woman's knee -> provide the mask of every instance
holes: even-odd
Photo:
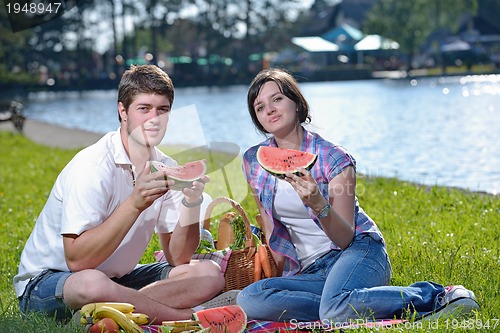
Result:
[[[356,317],[354,308],[349,302],[350,295],[350,291],[344,292],[334,297],[327,300],[322,300],[320,304],[319,313],[320,321],[347,322],[351,319]]]
[[[242,308],[249,318],[257,318],[259,313],[255,311],[259,306],[258,295],[261,290],[260,286],[259,288],[260,282],[255,283],[251,284],[243,289],[238,295],[236,301],[238,305]]]

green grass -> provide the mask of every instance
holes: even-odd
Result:
[[[375,220],[384,234],[393,266],[392,285],[407,285],[417,281],[430,280],[445,284],[462,284],[476,292],[482,310],[471,322],[462,320],[430,323],[435,326],[412,327],[405,331],[454,331],[457,325],[465,325],[464,331],[478,330],[489,322],[491,327],[483,331],[495,331],[492,326],[500,327],[500,238],[500,198],[496,196],[440,187],[427,187],[393,179],[360,176],[357,189],[361,205]],[[64,150],[38,145],[17,134],[0,131],[0,225],[2,229],[0,245],[1,260],[0,271],[0,332],[84,332],[80,326],[66,327],[41,316],[31,316],[25,320],[21,319],[11,281],[16,273],[21,252],[39,213],[59,172],[78,150]],[[256,207],[247,194],[246,184],[241,173],[239,156],[222,171],[215,172],[207,191],[214,197],[231,194],[241,203],[250,216],[255,216]],[[153,253],[160,247],[154,239],[143,258],[143,263],[154,260]],[[178,153],[170,147],[165,150],[174,155]],[[227,178],[230,186],[224,185]]]

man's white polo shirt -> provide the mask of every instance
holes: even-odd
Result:
[[[119,130],[107,134],[96,143],[82,150],[70,161],[57,178],[48,199],[22,252],[18,275],[14,276],[14,286],[18,297],[22,295],[29,280],[46,269],[69,271],[64,255],[62,234],[79,234],[100,224],[108,218],[113,212],[132,192],[135,172],[122,144]],[[117,249],[107,260],[97,267],[109,277],[120,277],[130,272],[139,262],[156,228],[158,232],[172,232],[178,221],[182,196],[180,191],[170,191],[140,214],[137,220]],[[155,159],[167,165],[178,165],[175,161],[155,148]]]

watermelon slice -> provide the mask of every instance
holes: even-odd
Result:
[[[236,305],[230,305],[221,307],[211,308],[199,311],[193,314],[193,319],[200,322],[198,323],[202,328],[207,329],[211,333],[240,333],[245,331],[247,323],[247,316],[240,306]]]
[[[202,160],[195,161],[189,162],[181,166],[167,166],[161,162],[157,161],[151,161],[151,172],[153,173],[159,171],[166,172],[167,178],[175,181],[175,183],[170,189],[177,190],[181,190],[186,187],[191,187],[193,182],[199,180],[202,176],[206,174],[207,168],[206,162]]]
[[[308,170],[312,168],[317,159],[317,155],[310,153],[296,150],[273,147],[265,146],[260,146],[257,151],[257,158],[258,162],[265,170],[279,178],[284,178],[286,173],[293,173],[299,176],[298,168],[302,167]]]

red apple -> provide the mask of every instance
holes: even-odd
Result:
[[[110,318],[102,318],[102,319],[98,321],[98,322],[91,326],[89,333],[119,333],[119,327],[117,323],[114,320]]]

